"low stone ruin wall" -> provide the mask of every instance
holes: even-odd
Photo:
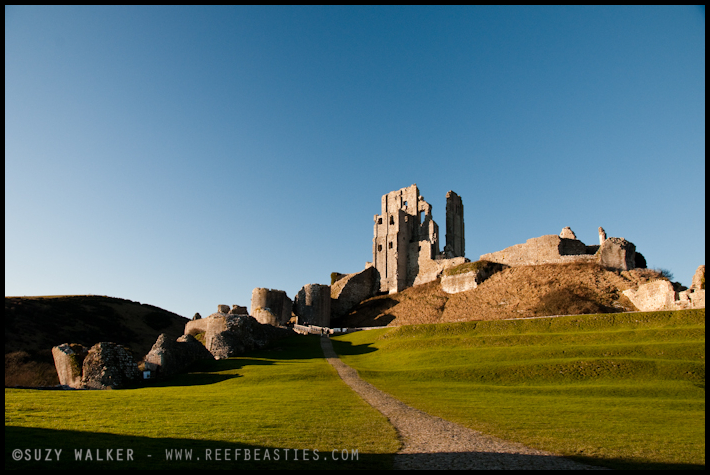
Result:
[[[480,260],[495,262],[511,266],[520,266],[550,264],[560,264],[576,262],[598,262],[604,267],[623,271],[635,268],[635,245],[625,239],[616,237],[606,238],[600,246],[587,246],[579,240],[562,237],[555,235],[546,235],[529,239],[523,244],[518,244],[493,253],[481,255]]]
[[[704,280],[705,266],[701,264],[696,271],[690,288],[683,291],[676,291],[672,283],[666,280],[657,280],[647,283],[639,285],[638,289],[629,289],[622,292],[641,311],[650,311],[671,310],[705,308],[705,297]]]
[[[502,264],[492,263],[482,263],[479,268],[471,271],[453,275],[446,275],[446,272],[441,278],[441,288],[445,293],[453,294],[477,288],[482,282],[486,280],[492,275],[503,270],[506,266]]]

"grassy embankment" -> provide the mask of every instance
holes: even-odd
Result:
[[[391,468],[392,455],[399,447],[396,434],[383,416],[364,402],[341,381],[333,368],[324,360],[317,336],[298,336],[279,342],[279,347],[231,359],[206,363],[197,370],[166,383],[143,388],[108,391],[51,391],[5,389],[5,468],[94,468],[190,468],[194,469],[277,468]],[[50,461],[13,461],[12,450],[35,448],[62,450],[58,462],[54,451],[49,454]],[[92,462],[74,463],[75,449],[92,449]],[[182,450],[183,460],[192,449],[192,461],[166,461],[167,451],[177,457],[177,450]],[[358,460],[343,461],[343,449],[351,460],[355,449]],[[133,461],[128,461],[128,449],[133,449]],[[35,450],[29,450],[29,457],[35,459]],[[211,461],[206,460],[207,450],[211,451]],[[333,449],[340,460],[333,461]],[[245,461],[247,449],[251,460]],[[237,462],[234,454],[240,449]]]
[[[705,309],[685,311],[592,315],[510,321],[493,321],[407,326],[358,332],[333,338],[334,347],[344,362],[356,368],[362,378],[416,408],[474,429],[568,456],[579,461],[616,468],[705,468]]]

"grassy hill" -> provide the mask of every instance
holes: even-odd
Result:
[[[347,316],[333,322],[333,326],[352,327],[386,326],[480,320],[493,320],[537,316],[606,313],[636,311],[635,306],[621,292],[653,279],[666,279],[660,273],[650,269],[635,269],[631,271],[617,272],[608,270],[595,263],[574,263],[570,264],[551,264],[508,268],[495,274],[476,288],[456,294],[447,294],[440,289],[440,280],[407,289],[399,293],[374,297],[363,302]]]
[[[101,296],[48,296],[44,297],[5,297],[5,386],[49,386],[59,384],[50,351],[52,347],[64,343],[78,343],[89,347],[100,341],[112,341],[129,347],[139,361],[150,349],[161,332],[176,338],[183,334],[187,319],[176,314],[154,306],[124,299]]]
[[[407,326],[358,332],[332,338],[334,347],[344,362],[356,368],[362,378],[413,407],[468,427],[538,448],[563,454],[581,461],[615,468],[652,469],[705,468],[705,310],[666,312],[605,314],[504,321],[486,321]]]

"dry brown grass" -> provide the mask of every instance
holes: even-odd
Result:
[[[364,302],[352,313],[333,325],[352,326],[379,326],[481,320],[491,320],[552,315],[620,312],[637,310],[626,297],[622,295],[622,291],[636,286],[640,283],[662,277],[650,270],[642,269],[619,273],[607,270],[594,263],[571,263],[516,267],[509,268],[495,274],[475,289],[451,295],[441,291],[439,280],[394,294],[375,297]]]

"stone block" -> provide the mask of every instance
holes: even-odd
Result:
[[[674,309],[674,305],[676,294],[671,283],[666,280],[656,280],[639,286],[638,290],[629,289],[622,292],[641,311],[657,311],[667,309]]]
[[[211,353],[206,349],[204,345],[197,340],[191,335],[184,335],[176,340],[172,340],[165,334],[161,334],[149,352],[143,360],[147,363],[151,363],[157,366],[157,378],[162,379],[173,376],[182,372],[195,362],[204,359],[214,359]]]
[[[597,259],[600,265],[607,268],[625,271],[630,270],[635,268],[635,245],[623,238],[612,237],[606,239],[601,245],[597,253]]]
[[[277,340],[293,334],[292,330],[259,323],[254,317],[246,315],[229,315],[221,318],[215,318],[205,335],[206,347],[216,359],[223,359],[239,355],[245,352],[265,348]]]
[[[221,313],[225,313],[225,314],[229,313],[230,309],[228,305],[221,304],[219,305],[218,306],[218,312]]]
[[[65,343],[52,348],[52,353],[60,384],[66,386],[73,388],[81,388],[82,370],[83,361],[86,357],[87,351],[82,345]]]

